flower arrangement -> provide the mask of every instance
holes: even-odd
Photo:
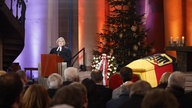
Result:
[[[101,54],[103,55],[98,55],[100,56],[96,55],[94,56],[93,59],[91,67],[92,67],[92,71],[101,70],[101,71],[105,71],[107,79],[109,79],[111,75],[112,75],[118,71],[116,71],[117,69],[118,64],[117,66],[117,64],[114,56],[107,55],[105,54]]]

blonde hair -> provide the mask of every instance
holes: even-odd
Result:
[[[23,97],[22,104],[22,108],[49,108],[50,100],[50,98],[47,91],[44,86],[38,84],[34,84],[30,86],[29,87],[26,91]]]
[[[56,43],[57,45],[59,41],[63,41],[63,45],[67,44],[66,43],[64,38],[63,37],[59,37],[56,41]]]

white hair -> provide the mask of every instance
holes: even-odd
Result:
[[[73,67],[69,67],[65,69],[64,72],[64,80],[67,81],[74,81],[79,80],[79,73],[77,72],[79,72],[77,68]]]
[[[184,88],[185,86],[185,78],[183,73],[178,71],[176,71],[170,74],[172,75],[169,76],[168,83],[168,87],[176,86],[179,87]]]
[[[56,73],[52,73],[51,76],[50,74],[47,80],[48,87],[51,88],[57,89],[58,88],[63,84],[63,78],[60,74]]]
[[[59,41],[63,41],[63,45],[67,44],[66,43],[64,38],[63,37],[59,37],[56,41],[57,45]]]

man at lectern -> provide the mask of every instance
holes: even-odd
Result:
[[[72,56],[71,50],[67,47],[65,45],[66,43],[64,38],[63,37],[59,37],[56,41],[56,43],[58,46],[51,49],[50,54],[56,54],[63,58],[66,63],[67,61],[67,67],[71,66],[71,62]]]

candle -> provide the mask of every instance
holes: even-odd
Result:
[[[174,44],[173,43],[173,37],[171,35],[170,40],[170,45]]]
[[[183,45],[185,42],[185,40],[183,35],[182,37],[182,41],[181,41]]]
[[[179,37],[176,37],[176,43],[178,46],[179,42]]]

